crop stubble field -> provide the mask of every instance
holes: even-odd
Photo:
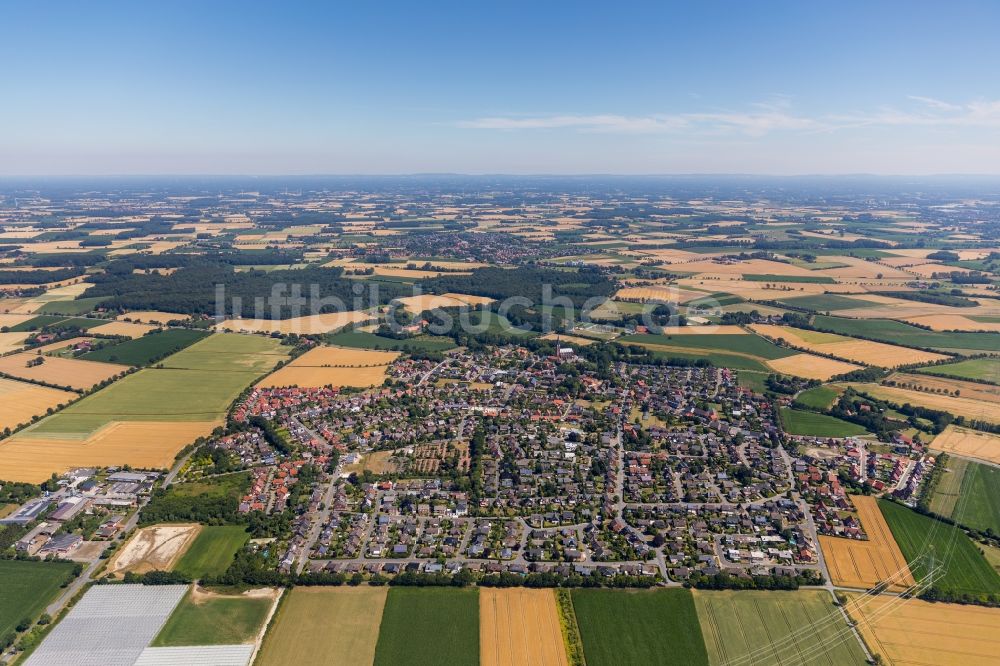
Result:
[[[38,482],[57,472],[76,466],[106,466],[126,464],[144,468],[167,468],[178,451],[198,437],[208,435],[222,420],[230,404],[244,388],[288,355],[278,341],[263,337],[231,334],[210,336],[164,360],[161,367],[148,368],[130,375],[41,421],[0,444],[0,478]]]
[[[47,409],[56,407],[69,402],[77,397],[75,393],[0,377],[0,430],[8,427],[12,428],[20,424],[30,422],[31,418],[37,415],[44,415]]]
[[[970,429],[950,425],[931,442],[930,448],[948,453],[952,453],[990,462],[1000,464],[1000,436]]]
[[[865,655],[829,592],[817,590],[783,591],[696,591],[694,597],[711,665],[720,666],[733,662],[780,666],[806,663],[831,664],[865,664]]]
[[[0,357],[0,372],[14,377],[36,381],[58,386],[65,386],[79,390],[85,390],[101,382],[114,377],[124,371],[122,366],[98,362],[57,357],[40,356],[32,352],[24,352]],[[42,358],[41,364],[28,367],[28,363]]]
[[[482,666],[568,666],[554,593],[552,589],[504,588],[480,588],[479,593],[480,621],[480,645]]]
[[[298,387],[347,386],[364,388],[379,385],[384,381],[389,364],[399,356],[399,352],[366,350],[354,348],[338,347],[318,347],[304,354],[278,370],[261,381],[258,386],[265,387],[300,386]]]
[[[263,666],[293,666],[312,663],[328,663],[346,666],[371,666],[374,660],[376,644],[379,636],[379,628],[388,591],[388,587],[308,587],[298,586],[289,591],[273,620],[264,641],[257,663]]]
[[[850,613],[857,622],[859,630],[871,650],[881,656],[885,662],[894,666],[924,666],[930,664],[945,666],[986,666],[995,664],[1000,650],[1000,634],[995,629],[1000,626],[1000,609],[945,603],[932,603],[912,598],[900,604],[894,597],[879,596],[866,598],[863,603],[852,604]]]
[[[859,588],[870,588],[882,582],[892,580],[889,590],[902,590],[914,584],[914,579],[886,521],[879,509],[876,501],[873,497],[852,495],[851,500],[857,509],[859,518],[869,539],[865,541],[820,535],[819,539],[829,571],[832,582],[840,586]]]

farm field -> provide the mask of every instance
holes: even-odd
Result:
[[[954,456],[948,456],[948,469],[943,475],[936,489],[930,505],[931,510],[964,526],[982,531],[992,530],[996,534],[1000,534],[1000,468],[967,460]]]
[[[266,619],[276,596],[276,591],[268,589],[256,590],[239,595],[223,595],[207,592],[196,587],[189,592],[175,609],[151,644],[155,647],[210,645],[234,645],[254,642]]]
[[[826,437],[844,437],[867,434],[867,430],[862,426],[827,415],[786,407],[780,409],[780,417],[783,428],[789,434],[796,435]]]
[[[28,368],[27,363],[40,357],[31,351],[5,356],[0,358],[0,372],[18,378],[41,382],[62,387],[68,387],[79,390],[86,390],[99,383],[115,377],[125,371],[121,366],[98,362],[57,357],[43,357],[43,363]]]
[[[908,403],[948,412],[956,416],[963,416],[970,419],[986,421],[992,423],[1000,423],[1000,410],[996,410],[996,402],[918,391],[870,383],[855,383],[851,382],[844,385],[882,400],[901,405]]]
[[[389,590],[382,617],[374,660],[375,666],[394,666],[404,663],[411,666],[476,666],[480,663],[478,590],[450,588],[416,588],[394,587]]]
[[[165,325],[172,321],[181,321],[189,319],[189,315],[159,311],[132,311],[116,317],[120,321],[129,321],[150,324],[156,324]]]
[[[987,381],[995,384],[1000,383],[1000,359],[992,358],[966,359],[958,362],[918,368],[913,371],[925,374],[950,376]]]
[[[717,366],[735,369],[739,369],[762,373],[768,373],[773,371],[765,364],[765,360],[749,355],[740,355],[708,350],[698,351],[685,348],[654,344],[640,343],[639,346],[649,349],[656,358],[678,358],[696,361],[704,359]]]
[[[395,299],[407,310],[415,314],[422,312],[439,308],[452,308],[466,306],[475,306],[493,302],[492,298],[453,293],[447,293],[442,295],[426,294]]]
[[[898,504],[880,499],[878,505],[900,549],[911,565],[914,577],[919,580],[928,573],[929,568],[924,560],[914,563],[919,556],[929,553],[943,566],[944,572],[934,583],[934,588],[947,593],[960,594],[1000,594],[1000,576],[988,563],[972,541],[959,528],[916,512]]]
[[[193,541],[176,562],[173,570],[184,574],[196,580],[206,576],[214,576],[223,574],[233,561],[236,552],[240,550],[249,538],[245,528],[241,526],[225,525],[227,526],[207,526],[200,529]]]
[[[117,321],[112,321],[90,329],[90,332],[101,335],[122,336],[130,338],[138,338],[156,329],[156,327],[146,324]]]
[[[0,560],[0,580],[4,581],[0,588],[0,636],[4,636],[10,631],[23,619],[28,618],[35,619],[56,595],[61,585],[71,573],[74,564],[66,562],[50,562],[7,560]]]
[[[818,328],[845,335],[863,335],[864,337],[891,343],[941,349],[957,349],[995,351],[1000,351],[1000,337],[994,333],[972,333],[966,332],[948,333],[929,331],[908,324],[886,319],[850,319],[832,316],[817,315],[814,320],[814,325]]]
[[[28,337],[26,333],[12,332],[8,332],[4,333],[0,333],[0,354],[4,354],[21,349],[24,345],[24,340]]]
[[[100,361],[131,366],[145,366],[154,360],[179,351],[210,335],[205,332],[186,329],[171,329],[145,335],[84,354],[81,358],[88,360]]]
[[[836,294],[813,294],[815,295],[799,296],[776,299],[781,303],[797,307],[820,312],[872,307],[876,307],[880,304],[870,301],[864,300],[864,296],[856,297]]]
[[[937,450],[995,463],[1000,465],[1000,436],[979,431],[949,425],[946,429],[939,434],[931,443],[930,448]]]
[[[572,598],[583,644],[587,666],[618,666],[622,664],[671,664],[686,665],[708,664],[709,660],[691,591],[684,589],[666,589],[638,591],[573,589]]]
[[[864,531],[869,537],[867,541],[820,535],[819,540],[832,582],[839,586],[859,588],[870,588],[880,583],[892,581],[887,590],[900,591],[914,585],[914,578],[907,565],[907,560],[897,544],[875,499],[867,496],[851,495],[851,500],[857,509]]]
[[[374,663],[376,643],[379,637],[379,628],[389,588],[364,586],[352,587],[307,587],[299,586],[290,590],[271,623],[257,661],[260,666],[291,666],[302,664],[325,662],[346,666],[370,666]],[[336,627],[338,631],[330,631],[329,627]]]
[[[388,366],[399,356],[399,352],[362,350],[356,348],[334,347],[318,347],[305,353],[259,382],[257,386],[266,387],[295,386],[306,387],[338,386],[369,387],[379,385],[384,381]]]
[[[825,381],[832,377],[860,369],[858,365],[805,353],[799,353],[784,358],[768,360],[766,364],[778,373]]]
[[[222,420],[206,421],[169,422],[165,421],[111,421],[91,432],[35,434],[29,428],[6,440],[0,441],[0,479],[37,483],[48,479],[53,472],[62,472],[74,467],[89,466],[109,466],[127,464],[140,469],[168,469],[173,462],[178,451],[199,437],[208,435]]]
[[[524,664],[543,666],[568,666],[554,590],[548,589],[506,588],[480,588],[479,593],[481,666],[517,666]]]
[[[852,600],[850,613],[870,649],[881,656],[888,666],[916,666],[926,664],[945,666],[985,666],[996,663],[996,655],[1000,653],[1000,637],[995,630],[1000,624],[1000,609],[958,604],[934,603],[913,599],[900,603],[891,597],[881,596],[867,598],[861,603],[855,595]]]
[[[596,340],[569,335],[554,333],[549,333],[539,337],[542,340],[551,340],[561,342],[567,344],[572,344],[584,346],[588,346],[595,343]]]
[[[794,355],[796,352],[779,347],[757,336],[742,334],[701,335],[695,334],[661,335],[638,334],[624,336],[618,340],[623,343],[632,343],[644,345],[658,345],[686,349],[741,353],[763,359],[777,359]]]
[[[135,532],[131,539],[114,554],[107,567],[107,572],[119,577],[127,573],[144,573],[155,570],[164,571],[171,571],[197,537],[202,528],[199,524],[168,524],[141,528]]]
[[[847,337],[838,337],[832,334],[804,330],[791,327],[766,324],[755,324],[750,327],[755,331],[772,339],[784,339],[787,343],[806,350],[830,355],[850,361],[883,367],[893,367],[907,364],[929,362],[945,359],[944,355],[875,342]]]
[[[398,351],[409,349],[420,351],[442,351],[454,348],[455,344],[451,338],[428,336],[419,336],[402,340],[383,337],[369,332],[353,330],[348,330],[325,337],[328,343],[338,346],[368,349],[394,350]]]
[[[1000,386],[923,374],[897,372],[886,378],[886,382],[895,382],[897,386],[903,385],[916,390],[927,391],[950,395],[958,394],[962,398],[992,403],[1000,403]]]
[[[694,599],[711,665],[720,666],[733,662],[780,666],[811,662],[833,664],[865,664],[865,655],[829,591],[803,590],[791,592],[739,591],[708,591],[694,590]]]
[[[36,385],[0,377],[0,430],[7,428],[13,428],[23,423],[28,423],[35,416],[45,414],[48,409],[55,408],[61,404],[65,404],[78,397],[76,393]]]
[[[373,320],[377,318],[377,314],[358,311],[347,311],[314,315],[282,320],[228,319],[218,324],[214,327],[216,331],[229,331],[255,333],[271,333],[278,332],[284,334],[318,334],[334,332],[349,325]]]

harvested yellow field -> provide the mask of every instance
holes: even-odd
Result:
[[[641,302],[654,301],[659,301],[675,303],[682,303],[708,296],[708,294],[685,289],[672,285],[652,285],[654,286],[630,287],[624,287],[615,294],[614,299],[624,301],[637,301]]]
[[[282,320],[246,319],[229,319],[215,325],[213,329],[217,331],[254,332],[269,333],[278,332],[284,334],[315,334],[332,332],[354,323],[365,322],[377,318],[377,314],[360,311],[348,311],[306,316]]]
[[[865,541],[821,535],[819,539],[832,583],[839,586],[868,589],[884,582],[892,581],[887,589],[891,591],[901,591],[913,585],[914,581],[907,564],[879,508],[875,497],[852,495],[851,499],[856,508],[864,530],[869,538]]]
[[[923,326],[927,326],[936,331],[981,331],[1000,332],[1000,322],[980,322],[961,315],[943,314],[923,315],[905,318],[908,321]]]
[[[814,276],[827,276],[837,279],[909,279],[913,276],[903,270],[869,261],[857,257],[839,256],[824,257],[824,260],[845,264],[847,266],[811,271]]]
[[[450,308],[466,306],[473,306],[494,302],[491,298],[452,293],[440,295],[425,294],[395,299],[406,309],[413,313],[417,313],[438,308]]]
[[[547,589],[510,588],[486,588],[479,589],[480,625],[480,665],[485,666],[519,666],[523,664],[542,666],[568,666],[554,591]]]
[[[334,386],[347,386],[365,388],[383,384],[388,366],[399,356],[399,352],[377,351],[335,347],[319,347],[304,354],[261,381],[258,385],[265,388],[287,386],[311,387]]]
[[[813,351],[864,364],[890,368],[902,365],[917,363],[927,363],[947,358],[945,355],[893,345],[831,334],[803,330],[786,326],[755,324],[750,327],[757,333],[773,340],[783,339],[790,345],[809,351]]]
[[[705,258],[705,255],[700,254],[678,249],[660,248],[662,249],[641,249],[636,253],[643,257],[653,258],[662,263],[668,264],[685,263],[691,263]],[[651,242],[663,242],[660,240],[648,241]],[[638,243],[641,247],[641,242]]]
[[[115,555],[108,564],[107,572],[117,577],[123,576],[126,572],[143,573],[155,570],[170,571],[191,545],[202,527],[198,524],[170,524],[142,528],[136,531],[134,535]]]
[[[166,324],[171,321],[188,319],[189,315],[159,311],[134,311],[118,316],[116,320],[155,324]]]
[[[6,356],[0,358],[0,371],[13,377],[38,381],[57,386],[67,386],[74,389],[85,390],[101,382],[123,373],[123,369],[120,365],[75,359],[44,356],[31,352],[25,352]],[[28,362],[43,358],[42,364],[28,367]]]
[[[76,398],[77,394],[70,392],[17,381],[5,378],[0,378],[0,430],[8,427],[13,428],[21,424],[30,422],[32,417],[44,415],[49,408],[55,408]]]
[[[807,276],[820,272],[813,271],[790,264],[762,259],[751,259],[743,261],[735,261],[724,263],[708,260],[701,260],[685,263],[673,263],[669,270],[681,273],[688,273],[729,276],[756,275],[801,276]]]
[[[543,340],[551,340],[569,344],[574,344],[583,346],[587,346],[595,343],[596,340],[569,335],[556,333],[547,333],[539,338]]]
[[[949,412],[954,415],[974,419],[987,421],[991,423],[1000,423],[1000,411],[995,400],[986,401],[963,397],[957,397],[893,387],[870,383],[850,383],[846,385],[880,399],[886,400],[901,405],[906,403],[923,406],[933,409]]]
[[[116,321],[93,328],[89,332],[96,334],[103,335],[122,336],[132,338],[141,337],[147,333],[158,327],[146,324]]]
[[[908,373],[896,372],[885,379],[893,382],[911,384],[922,390],[937,390],[953,394],[958,390],[960,397],[993,403],[1000,405],[1000,386],[993,384],[986,384],[917,373]],[[997,369],[1000,370],[1000,360],[997,360]]]
[[[996,630],[1000,625],[1000,609],[961,604],[935,603],[914,599],[904,601],[888,596],[866,597],[853,596],[847,607],[869,649],[880,656],[884,663],[894,666],[923,666],[929,664],[940,666],[990,666],[997,663],[997,657],[1000,653],[1000,634]]]
[[[950,425],[937,436],[929,446],[933,449],[994,463],[1000,464],[1000,435],[991,434]]]
[[[199,437],[206,436],[221,422],[215,421],[193,422],[114,422],[83,439],[39,437],[28,432],[20,433],[0,443],[0,478],[35,483],[48,479],[53,472],[61,473],[76,467],[130,465],[135,468],[166,469],[171,466],[178,452]]]
[[[0,354],[5,354],[20,349],[23,345],[23,341],[28,337],[28,333],[0,333]]]
[[[0,314],[0,328],[17,326],[18,325],[33,318],[30,314],[16,314],[3,312],[5,313]],[[0,303],[1,307],[9,304],[5,301]],[[10,305],[15,305],[12,301]]]
[[[860,366],[832,359],[802,353],[779,359],[767,360],[766,365],[780,373],[810,379],[825,381],[834,376],[853,371],[860,368]]]

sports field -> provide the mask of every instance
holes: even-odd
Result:
[[[813,412],[783,407],[780,411],[780,418],[784,430],[790,434],[796,435],[826,437],[843,437],[867,434],[867,430],[862,426],[830,416]]]
[[[857,597],[852,598],[850,613],[869,648],[891,666],[921,666],[929,664],[940,666],[989,666],[997,663],[997,656],[1000,652],[1000,634],[995,629],[1000,626],[1000,609],[958,604],[934,603],[913,599],[902,602],[889,596],[877,596],[858,601]]]
[[[476,666],[480,663],[478,590],[451,588],[417,588],[395,587],[389,591],[382,617],[374,661],[375,666],[396,666],[401,663],[410,666]]]
[[[65,404],[79,396],[75,393],[41,386],[0,377],[0,431],[8,427],[13,428],[23,423],[29,423],[34,416],[44,415],[48,409],[57,407],[61,404]]]
[[[852,495],[851,499],[856,508],[868,540],[859,540],[819,535],[819,540],[832,583],[839,586],[868,589],[884,582],[890,582],[889,590],[903,590],[913,585],[914,579],[907,565],[907,561],[896,542],[874,498],[866,496]]]
[[[835,664],[865,664],[865,654],[842,613],[834,604],[833,596],[828,591],[804,590],[791,592],[739,591],[707,591],[695,590],[694,598],[710,662],[714,666],[722,666],[732,662],[779,666],[808,663]]]
[[[302,387],[347,386],[364,388],[383,384],[388,366],[399,356],[399,352],[366,350],[354,348],[324,346],[313,349],[300,356],[261,381],[257,386],[266,387],[297,386]]]
[[[522,664],[530,664],[540,666],[568,666],[554,590],[548,589],[505,588],[480,588],[479,593],[480,621],[480,645],[482,666],[518,666]]]
[[[249,537],[243,526],[208,526],[201,529],[191,544],[176,563],[173,570],[184,574],[196,580],[206,576],[222,575],[230,565],[237,551],[241,549]]]
[[[951,519],[964,526],[982,531],[991,530],[996,534],[1000,534],[1000,468],[967,460],[951,455],[948,459],[947,470],[942,476],[935,490],[930,506],[933,512]]]
[[[1000,383],[1000,360],[988,357],[984,358],[969,359],[957,362],[915,369],[915,371],[926,374],[948,376],[987,381],[996,384]]]
[[[256,590],[237,595],[222,595],[208,592],[194,587],[177,606],[151,645],[155,647],[209,645],[234,645],[254,642],[262,627],[274,602],[276,594],[273,590]]]
[[[934,587],[944,592],[959,594],[1000,594],[1000,576],[989,564],[966,534],[958,528],[943,522],[916,512],[893,502],[879,499],[878,504],[896,542],[911,566],[914,577],[920,581],[931,569],[929,562],[942,566],[942,572],[934,582]],[[915,561],[922,555],[932,558]]]
[[[306,587],[298,586],[288,592],[270,626],[257,661],[260,666],[294,666],[299,664],[326,663],[348,666],[371,666],[374,661],[376,644],[379,638],[379,628],[388,591],[388,587]]]
[[[52,562],[5,560],[0,560],[0,638],[12,631],[24,618],[35,620],[54,597],[73,569],[73,564],[68,562]]]
[[[989,462],[1000,464],[1000,435],[991,434],[950,425],[931,442],[930,448]]]
[[[619,666],[623,664],[694,665],[710,663],[691,590],[674,588],[636,591],[597,589],[573,589],[572,594],[573,604],[584,648],[587,666]]]

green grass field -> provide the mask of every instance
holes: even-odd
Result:
[[[52,600],[73,569],[73,564],[68,562],[51,562],[0,560],[0,638],[10,632],[24,619],[35,620]]]
[[[474,589],[393,587],[389,592],[381,622],[374,662],[375,666],[395,666],[402,663],[411,666],[479,666],[479,612],[478,591]]]
[[[241,391],[287,356],[287,348],[271,338],[233,334],[214,334],[164,360],[163,367],[146,368],[126,377],[40,422],[24,433],[85,435],[112,421],[207,421],[221,418]]]
[[[991,530],[996,534],[1000,534],[1000,469],[949,455],[948,468],[938,485],[931,503],[931,510],[938,514],[952,519],[963,526],[982,531]]]
[[[237,597],[217,596],[195,599],[189,593],[176,608],[152,643],[153,647],[244,644],[253,642],[267,617],[274,599],[267,597]]]
[[[790,434],[795,435],[827,437],[846,437],[866,434],[867,430],[860,426],[828,415],[788,408],[782,408],[779,413],[784,430]]]
[[[911,566],[911,571],[916,579],[921,580],[928,572],[927,562],[923,560],[913,565],[914,560],[922,555],[931,554],[944,568],[944,574],[934,582],[934,587],[946,593],[959,594],[1000,594],[1000,576],[989,564],[974,544],[961,529],[886,500],[879,500],[879,506],[902,553]]]
[[[406,350],[425,351],[429,352],[449,350],[455,347],[453,340],[446,337],[420,336],[403,340],[398,340],[384,337],[368,332],[347,330],[339,333],[328,335],[326,339],[329,344],[346,347],[366,349],[402,351]]]
[[[801,392],[795,399],[795,404],[809,408],[820,410],[826,410],[836,401],[841,392],[835,388],[821,385]]]
[[[740,356],[718,352],[710,352],[706,353],[698,352],[666,351],[651,350],[655,358],[665,359],[676,358],[696,361],[702,359],[708,360],[715,366],[761,373],[773,374],[772,370],[756,359],[744,356]]]
[[[41,306],[37,311],[40,314],[82,315],[92,312],[99,304],[107,299],[107,297],[91,297],[73,300],[57,301],[51,301]]]
[[[816,315],[813,323],[817,327],[845,335],[859,335],[884,342],[921,347],[947,349],[962,349],[992,351],[1000,351],[1000,336],[995,333],[976,333],[964,332],[950,333],[929,331],[896,321],[881,319],[868,319],[864,320],[822,315]]]
[[[985,381],[995,384],[1000,384],[1000,362],[995,358],[978,358],[964,360],[959,362],[918,368],[913,371],[925,374],[947,376]]]
[[[818,312],[835,311],[849,309],[875,307],[879,304],[861,299],[833,294],[815,294],[817,295],[800,296],[776,299],[781,303]]]
[[[235,555],[250,538],[243,526],[208,526],[202,528],[195,540],[177,563],[174,570],[187,575],[196,580],[204,577],[222,575],[231,564]]]
[[[701,628],[691,591],[684,589],[666,589],[635,591],[587,589],[574,589],[571,595],[584,649],[587,666],[619,666],[624,664],[663,665],[673,664],[692,665],[709,663]]]
[[[79,358],[87,360],[114,363],[131,366],[145,366],[154,359],[163,357],[164,355],[177,352],[207,336],[208,332],[185,329],[171,329],[158,332],[153,332],[138,338],[123,341],[83,355]]]
[[[865,658],[863,650],[828,592],[816,590],[803,590],[791,592],[739,591],[697,591],[694,598],[710,662],[714,666],[735,662],[784,666],[810,662],[830,664],[865,664]]]
[[[748,334],[722,334],[716,335],[692,334],[653,335],[649,334],[626,335],[618,339],[623,343],[653,344],[667,346],[724,352],[735,352],[769,360],[782,358],[796,354],[796,351],[782,348],[756,335]]]

